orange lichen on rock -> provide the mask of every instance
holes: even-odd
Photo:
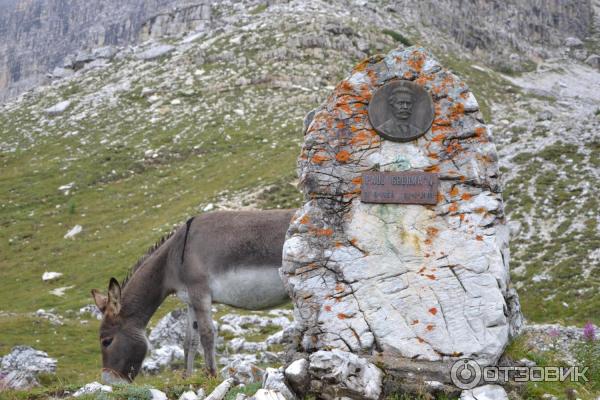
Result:
[[[349,318],[349,316],[343,313],[338,313],[337,315],[338,319],[343,320]]]
[[[299,223],[302,224],[308,224],[310,220],[310,217],[308,215],[304,215],[300,220]]]
[[[420,73],[422,70],[425,61],[425,57],[424,54],[416,50],[410,55],[410,56],[408,60],[407,61],[408,66],[410,67],[418,73]]]
[[[483,241],[483,236],[479,235],[477,235],[476,238],[476,240],[481,241]]]
[[[463,103],[456,103],[451,106],[449,110],[450,114],[450,119],[455,120],[459,119],[463,116],[465,112],[465,108]]]
[[[440,169],[439,165],[434,165],[426,168],[425,169],[426,172],[438,173],[440,170]]]
[[[436,315],[438,310],[436,309],[438,308],[433,307],[428,310],[432,315]]]
[[[457,187],[455,186],[454,185],[450,192],[450,195],[453,196],[457,196],[459,193],[459,191]]]
[[[434,327],[434,325],[430,324],[426,326],[427,331],[433,331]]]
[[[450,212],[457,212],[458,210],[458,205],[454,202],[450,204],[448,210]]]
[[[311,161],[316,164],[321,164],[324,162],[329,160],[329,157],[328,157],[324,155],[316,153],[312,158]]]
[[[326,311],[330,312],[332,309],[333,308],[329,305],[327,305],[324,307],[325,311]]]
[[[341,163],[346,163],[350,160],[351,156],[351,155],[348,151],[344,150],[342,150],[336,154],[336,160]]]
[[[317,236],[331,236],[333,233],[333,229],[329,228],[324,228],[326,229],[315,229],[314,231]]]
[[[417,319],[413,320],[411,324],[414,325],[418,324],[420,322],[418,321],[420,320]]]
[[[431,280],[436,280],[436,276],[432,274],[427,274],[424,276]]]
[[[465,201],[467,201],[471,199],[472,197],[472,195],[468,193],[464,193],[461,195],[461,199]]]
[[[362,177],[360,176],[358,176],[354,178],[350,181],[354,184],[357,185],[361,185],[362,183]]]

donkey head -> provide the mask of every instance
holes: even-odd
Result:
[[[115,278],[111,278],[108,289],[108,296],[93,288],[92,295],[96,304],[104,316],[100,326],[100,342],[102,354],[102,380],[110,384],[131,382],[139,372],[148,348],[144,332],[134,325],[134,321],[121,314],[121,287]]]

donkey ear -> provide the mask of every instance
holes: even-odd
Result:
[[[104,313],[106,309],[108,302],[108,297],[96,289],[92,289],[91,293],[96,305],[101,312],[102,313]]]
[[[118,314],[121,308],[121,288],[117,280],[114,277],[110,279],[108,291],[108,308],[114,315]]]

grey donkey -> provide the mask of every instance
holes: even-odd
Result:
[[[100,328],[100,342],[102,354],[102,380],[110,384],[131,382],[139,372],[148,348],[145,330],[149,320],[168,295],[176,293],[188,308],[188,327],[184,345],[185,353],[186,373],[191,375],[199,337],[203,348],[205,364],[210,374],[216,375],[215,334],[211,313],[212,303],[221,303],[241,308],[255,310],[276,306],[287,301],[288,296],[278,273],[282,260],[282,250],[286,233],[295,210],[273,210],[269,211],[222,211],[207,213],[189,220],[158,243],[134,266],[121,285],[114,277],[110,279],[107,296],[94,289],[92,295],[103,316]]]

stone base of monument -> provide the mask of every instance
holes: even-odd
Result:
[[[306,358],[310,391],[322,397],[376,398],[395,391],[459,392],[450,372],[454,363],[472,360],[479,366],[495,365],[522,323],[517,294],[509,285],[508,229],[505,223],[496,151],[489,128],[485,125],[476,100],[466,84],[438,63],[429,52],[421,48],[408,48],[365,60],[355,67],[350,76],[339,83],[326,102],[308,115],[305,122],[305,140],[298,162],[299,182],[306,201],[293,218],[285,241],[281,274],[293,302],[297,335],[289,359]]]

